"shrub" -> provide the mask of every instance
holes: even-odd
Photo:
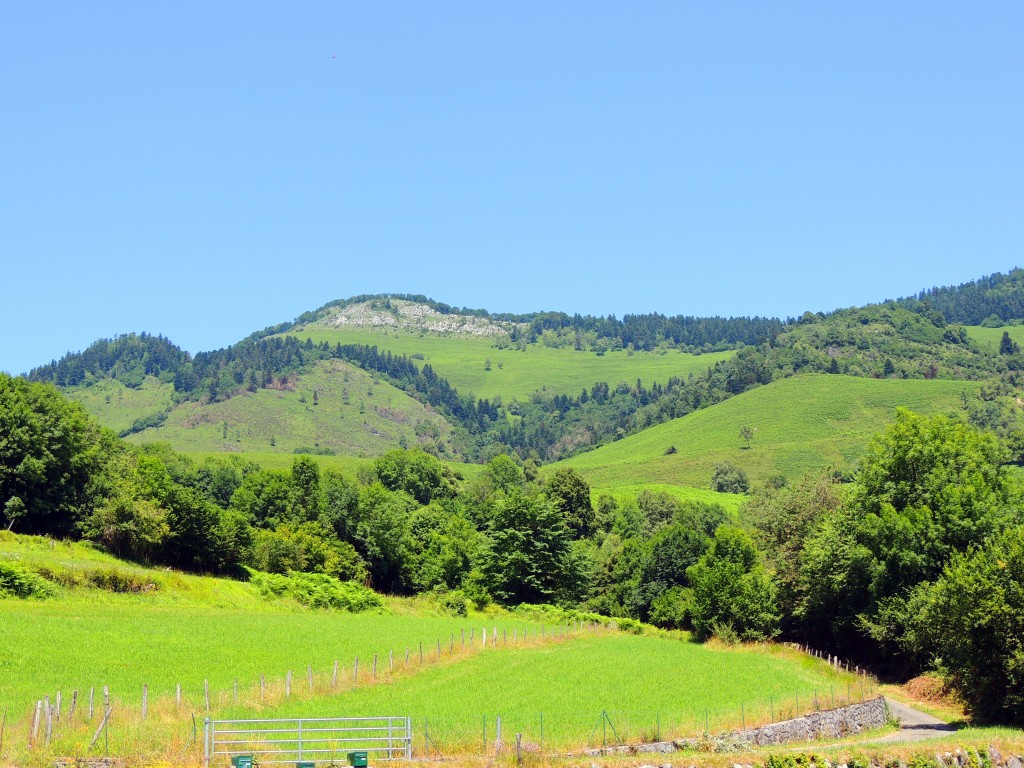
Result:
[[[741,494],[749,492],[749,481],[744,471],[740,468],[728,462],[723,462],[714,465],[711,485],[713,490],[720,492]]]
[[[468,615],[468,601],[465,593],[460,590],[454,590],[441,595],[440,606],[445,612],[455,616],[459,616],[464,617]]]
[[[256,571],[250,571],[250,581],[266,598],[290,598],[303,605],[311,608],[344,610],[352,613],[383,608],[383,601],[379,595],[368,588],[355,582],[343,582],[334,577],[324,574],[289,571],[286,575],[263,573]]]
[[[38,574],[13,563],[0,561],[0,598],[7,597],[30,598],[44,599],[55,595],[56,591],[54,587]]]

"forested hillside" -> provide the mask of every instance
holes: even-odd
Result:
[[[169,439],[183,449],[236,450],[244,432],[238,420],[252,418],[252,407],[226,409],[234,415],[224,419],[220,403],[261,392],[289,390],[326,360],[358,367],[436,412],[455,431],[439,440],[438,424],[415,436],[367,418],[326,421],[298,416],[264,418],[265,424],[250,430],[245,449],[289,451],[302,447],[374,455],[411,441],[436,454],[477,462],[504,452],[542,462],[558,460],[715,404],[750,389],[797,374],[822,373],[878,378],[991,380],[1016,388],[1023,361],[1019,345],[1001,346],[997,354],[975,342],[962,324],[950,322],[935,300],[956,318],[953,307],[1000,307],[1009,314],[1022,292],[1019,271],[954,288],[934,289],[921,297],[825,314],[807,314],[786,323],[758,318],[702,318],[629,315],[622,319],[560,314],[494,315],[482,310],[461,310],[418,296],[364,296],[332,303],[297,320],[260,331],[230,347],[191,356],[160,336],[130,335],[104,341],[32,371],[28,378],[83,390],[82,401],[96,403],[83,393],[91,383],[110,378],[138,391],[147,375],[174,386],[170,401],[121,425],[121,433],[139,433],[142,440]],[[295,394],[319,406],[301,413],[342,413],[349,404],[326,399],[313,383]],[[546,379],[575,370],[583,380],[575,391],[546,391]],[[515,396],[488,384],[489,397],[479,397],[471,388],[483,388],[489,373],[514,387]],[[733,346],[736,354],[709,357],[707,364],[678,350],[712,350]],[[433,366],[422,350],[464,384],[461,390]],[[208,425],[205,438],[181,431],[196,423]],[[353,431],[353,439],[332,439],[326,435],[341,430]],[[535,348],[545,353],[518,358],[513,355]],[[464,356],[451,351],[461,344],[474,351]],[[390,439],[366,442],[358,432]],[[219,441],[211,429],[228,423]],[[112,408],[106,403],[100,413],[113,420]],[[409,423],[431,420],[420,414]],[[615,377],[602,381],[603,370]],[[505,359],[514,378],[505,374]]]

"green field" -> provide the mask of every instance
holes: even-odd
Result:
[[[497,716],[501,717],[506,738],[517,732],[534,745],[540,741],[542,724],[546,743],[564,745],[601,744],[603,710],[619,738],[632,741],[670,735],[680,736],[727,729],[791,715],[798,708],[813,709],[815,696],[822,707],[861,696],[860,680],[854,675],[838,672],[824,663],[778,647],[723,648],[700,645],[669,636],[638,636],[584,630],[577,638],[564,642],[519,648],[490,648],[452,664],[428,667],[421,673],[384,685],[348,691],[328,698],[289,702],[261,712],[264,717],[316,717],[330,711],[356,717],[387,713],[413,717],[417,732],[428,726],[432,740],[446,751],[480,750],[486,727],[493,742]],[[225,716],[243,718],[254,714],[251,706],[229,707]]]
[[[142,684],[148,684],[152,697],[168,696],[180,682],[187,697],[194,705],[206,679],[216,697],[222,697],[236,679],[246,690],[254,690],[262,673],[277,690],[289,669],[302,678],[311,664],[320,683],[331,673],[335,658],[348,670],[357,655],[367,664],[375,653],[384,658],[390,650],[403,655],[407,646],[417,653],[421,642],[429,652],[441,638],[446,646],[452,634],[475,631],[478,638],[484,620],[487,626],[520,633],[531,623],[505,616],[468,619],[437,615],[426,601],[392,600],[383,615],[309,611],[286,601],[267,601],[247,582],[188,575],[163,569],[147,569],[121,562],[82,544],[61,543],[38,537],[17,536],[4,532],[0,538],[0,558],[57,571],[113,570],[131,576],[148,590],[140,593],[118,593],[92,588],[62,589],[62,595],[48,600],[0,599],[0,617],[4,640],[0,648],[0,708],[9,707],[13,717],[19,718],[28,705],[42,696],[109,685],[113,699],[132,707],[141,699]]]
[[[154,377],[146,377],[141,387],[135,389],[127,387],[115,379],[103,379],[89,386],[74,387],[63,389],[64,393],[71,399],[79,402],[105,426],[119,433],[129,428],[137,420],[165,410],[172,405],[173,385],[169,383],[164,383]]]
[[[966,329],[969,337],[976,342],[981,349],[994,354],[998,354],[1003,333],[1007,332],[1013,341],[1024,347],[1024,325],[1008,325],[1000,328],[989,328],[978,326],[967,326]]]
[[[888,423],[899,406],[923,413],[951,411],[959,407],[961,392],[977,390],[977,382],[873,379],[819,374],[781,380],[572,458],[553,466],[566,465],[577,469],[595,489],[609,489],[653,483],[709,488],[714,465],[727,460],[744,469],[754,484],[780,473],[791,481],[808,472],[830,465],[847,470],[854,469],[870,438]],[[745,425],[758,430],[748,450],[739,436],[739,429]],[[665,453],[674,445],[676,454]]]
[[[498,347],[492,339],[455,336],[425,335],[364,329],[334,329],[311,325],[288,333],[301,339],[312,338],[315,343],[365,344],[407,356],[422,355],[417,364],[429,363],[439,375],[445,378],[462,394],[472,393],[479,398],[526,399],[537,390],[552,394],[578,394],[581,389],[602,381],[614,386],[623,381],[633,384],[640,378],[647,385],[653,382],[665,383],[673,376],[683,377],[705,370],[716,362],[731,357],[733,352],[711,353],[696,355],[675,351],[639,352],[617,351],[604,354],[532,344],[521,350],[513,346]],[[490,359],[491,371],[484,369]]]
[[[596,486],[591,489],[592,502],[596,505],[600,496],[607,494],[621,501],[627,498],[634,498],[643,491],[663,492],[683,502],[697,502],[705,504],[718,504],[731,513],[736,513],[748,496],[741,494],[721,493],[709,489],[660,483],[638,483],[636,484],[619,484],[611,486]]]
[[[133,442],[168,441],[175,449],[187,452],[251,452],[292,454],[296,448],[328,450],[352,456],[373,457],[400,446],[439,445],[450,451],[452,428],[447,421],[402,391],[355,366],[339,361],[326,361],[315,364],[306,372],[292,379],[287,389],[265,389],[239,394],[225,401],[207,405],[189,401],[174,409],[163,426],[132,435],[128,439]]]

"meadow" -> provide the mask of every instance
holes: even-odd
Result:
[[[979,326],[967,326],[966,330],[969,337],[978,344],[981,349],[993,354],[998,354],[1003,333],[1007,332],[1013,341],[1024,347],[1024,325],[1008,325],[997,328],[990,328]]]
[[[104,379],[87,386],[72,387],[64,390],[65,394],[71,399],[79,402],[105,426],[119,433],[130,428],[135,421],[165,410],[172,405],[173,384],[162,382],[154,377],[146,377],[139,388],[130,388],[115,379]]]
[[[243,392],[225,401],[209,404],[188,401],[173,409],[164,425],[129,436],[130,442],[168,441],[175,449],[186,452],[248,452],[292,454],[296,449],[329,450],[355,457],[372,457],[403,445],[410,447],[424,444],[450,446],[452,427],[445,419],[424,406],[403,391],[355,366],[336,360],[317,363],[303,373],[291,378],[287,388]]]
[[[328,711],[356,717],[390,713],[412,717],[420,748],[444,753],[482,751],[495,737],[499,717],[506,741],[519,732],[527,743],[564,747],[598,746],[605,740],[639,741],[712,732],[793,716],[794,712],[837,705],[873,694],[873,683],[788,648],[776,646],[707,646],[688,642],[680,635],[638,636],[615,632],[585,630],[568,641],[523,647],[491,649],[380,685],[350,690],[324,698],[298,700],[259,710],[258,717],[317,717]],[[240,706],[225,709],[224,718],[247,718],[257,713],[252,707]]]
[[[698,373],[733,355],[731,351],[695,355],[674,350],[664,350],[647,352],[619,350],[603,354],[532,344],[520,349],[506,341],[501,347],[492,339],[458,336],[447,336],[354,328],[327,328],[311,325],[288,332],[303,340],[310,338],[316,343],[326,341],[331,344],[364,344],[405,356],[423,355],[415,360],[419,366],[428,362],[439,375],[445,378],[462,394],[472,393],[478,398],[527,399],[535,392],[576,395],[585,387],[589,389],[594,383],[605,382],[613,387],[620,382],[634,384],[639,378],[646,385],[656,382],[664,383],[674,376],[685,378],[691,373]]]
[[[89,546],[5,533],[0,536],[0,559],[55,573],[114,572],[137,592],[66,586],[48,600],[0,599],[4,641],[0,649],[0,706],[7,714],[6,756],[24,758],[34,701],[63,694],[65,716],[56,729],[51,749],[81,755],[100,718],[103,685],[109,688],[114,715],[102,749],[196,760],[195,724],[208,712],[215,717],[293,717],[397,713],[414,717],[418,739],[430,732],[433,746],[418,741],[417,750],[476,751],[502,718],[507,734],[517,729],[534,742],[563,747],[609,740],[638,740],[658,733],[683,735],[780,718],[797,711],[870,694],[858,678],[786,647],[718,647],[692,644],[683,633],[626,634],[614,629],[496,610],[467,617],[444,616],[429,598],[388,598],[383,612],[355,614],[307,610],[289,602],[264,600],[249,583],[146,568],[117,560]],[[79,707],[73,720],[66,715],[75,690]],[[147,692],[148,718],[142,719],[143,684]],[[88,719],[89,691],[95,696],[95,713]]]
[[[47,600],[0,599],[4,641],[0,648],[0,707],[8,707],[15,717],[43,694],[108,685],[115,700],[130,705],[139,701],[145,683],[154,697],[170,695],[178,683],[194,703],[207,680],[215,695],[233,687],[235,680],[251,689],[262,675],[277,686],[290,669],[302,678],[310,665],[320,678],[332,672],[335,659],[349,667],[357,655],[367,662],[375,654],[417,652],[421,642],[429,650],[463,631],[480,633],[481,622],[441,614],[428,600],[389,599],[384,614],[355,614],[310,611],[287,601],[264,599],[251,584],[233,580],[190,575],[164,569],[148,569],[120,561],[83,544],[5,534],[0,539],[0,559],[64,574],[92,572],[120,574],[122,578],[106,580],[128,585],[126,593],[94,588],[64,588],[58,597]],[[509,615],[487,616],[487,626],[522,633],[528,622]]]
[[[978,382],[876,379],[820,374],[788,378],[763,386],[703,409],[553,465],[575,467],[595,489],[615,489],[652,483],[709,489],[714,465],[727,460],[744,470],[754,484],[779,474],[792,481],[806,473],[830,466],[847,471],[854,469],[869,440],[891,420],[897,406],[928,414],[959,409],[962,392],[977,390]],[[743,425],[757,430],[748,448],[739,433]]]

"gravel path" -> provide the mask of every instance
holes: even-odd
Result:
[[[881,743],[890,742],[909,742],[918,741],[948,734],[958,729],[956,727],[937,718],[896,701],[886,698],[886,702],[893,716],[899,721],[901,726],[899,731],[873,741]]]

